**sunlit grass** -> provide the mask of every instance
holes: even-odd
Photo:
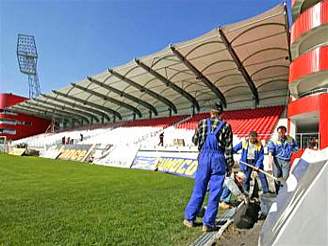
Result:
[[[193,183],[192,179],[148,171],[102,167],[73,162],[27,157],[15,157],[1,154],[0,159],[0,245],[40,245],[44,244],[55,245],[187,245],[198,237],[201,233],[200,228],[187,229],[182,226],[183,211],[190,195]]]

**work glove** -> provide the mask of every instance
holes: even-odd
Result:
[[[257,177],[258,173],[257,171],[252,171],[252,172],[251,176],[253,180],[254,179]]]
[[[241,197],[246,204],[248,204],[249,201],[248,196],[247,196],[244,194],[242,194]]]
[[[240,203],[241,202],[244,201],[246,205],[247,203],[248,205],[249,200],[248,196],[245,194],[243,193],[239,195],[237,199]]]

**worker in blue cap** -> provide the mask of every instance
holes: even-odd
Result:
[[[233,152],[236,153],[240,150],[242,150],[241,154],[240,165],[240,170],[245,173],[244,187],[243,187],[246,192],[249,192],[250,186],[251,175],[253,171],[257,172],[261,182],[262,188],[263,193],[268,193],[269,189],[268,182],[265,175],[257,170],[263,170],[264,166],[263,164],[264,156],[264,149],[262,144],[257,138],[257,132],[252,130],[249,134],[248,138],[242,141],[233,148]],[[242,162],[246,163],[250,165],[254,166],[254,168],[249,167],[242,163]]]
[[[210,118],[204,119],[200,121],[193,137],[193,143],[199,147],[198,167],[195,176],[195,183],[191,197],[185,209],[183,224],[188,227],[194,227],[196,217],[202,206],[202,204],[209,184],[209,192],[207,208],[203,220],[203,225],[202,230],[205,232],[216,230],[216,226],[215,221],[218,210],[218,205],[223,188],[223,186],[225,175],[231,173],[231,169],[234,163],[233,159],[232,144],[233,136],[230,124],[229,124],[222,120],[221,115],[223,111],[223,106],[217,103],[211,107]]]

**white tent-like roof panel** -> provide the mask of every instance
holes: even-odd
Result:
[[[90,108],[94,109],[94,114],[106,114],[106,118],[114,116],[119,119],[128,115],[146,118],[150,113],[161,116],[172,114],[178,114],[181,109],[190,108],[190,112],[199,110],[204,107],[204,102],[220,101],[227,107],[235,108],[237,102],[242,102],[246,105],[267,105],[271,97],[275,103],[282,104],[286,103],[288,72],[290,60],[288,41],[288,26],[285,6],[279,5],[255,17],[229,25],[217,28],[196,38],[188,41],[177,43],[150,55],[135,59],[124,65],[107,69],[103,72],[73,83],[69,86],[36,98],[50,103],[52,106],[57,103],[58,109],[64,107],[74,109],[78,112]],[[52,111],[45,108],[44,109],[49,115]],[[24,105],[18,103],[17,108]],[[91,117],[86,114],[82,117]],[[68,102],[66,106],[63,101]]]

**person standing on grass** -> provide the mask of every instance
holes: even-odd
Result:
[[[261,182],[263,193],[268,193],[269,189],[268,182],[265,175],[257,170],[263,170],[264,168],[263,162],[264,158],[264,149],[260,141],[258,140],[256,131],[251,131],[247,140],[242,141],[233,148],[233,152],[236,153],[240,150],[242,150],[241,157],[240,161],[255,166],[255,170],[251,168],[240,162],[240,170],[245,174],[244,187],[245,192],[249,192],[250,186],[251,175],[253,170],[257,171]]]
[[[286,134],[288,129],[284,126],[279,126],[277,129],[278,134],[278,138],[274,140],[269,141],[268,145],[269,159],[269,166],[272,167],[273,175],[278,178],[281,177],[286,181],[289,175],[290,165],[290,161],[292,153],[297,151],[298,147],[296,141],[290,136]],[[280,182],[275,180],[275,185],[276,193],[278,193],[280,186]]]
[[[226,173],[229,176],[234,163],[233,158],[233,149],[232,145],[233,139],[233,135],[230,124],[223,121],[220,117],[223,112],[223,106],[217,103],[211,107],[210,118],[205,119],[200,121],[194,135],[192,140],[195,145],[198,145],[199,152],[198,161],[198,167],[195,176],[195,183],[191,197],[185,209],[183,225],[184,224],[187,228],[194,227],[196,217],[200,210],[209,184],[209,193],[207,209],[203,218],[203,226],[202,230],[205,232],[216,230],[216,226],[215,221],[218,210],[218,204],[223,188],[222,188]]]

